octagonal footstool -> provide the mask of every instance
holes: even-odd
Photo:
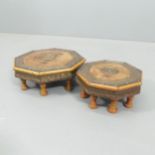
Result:
[[[27,90],[28,87],[26,81],[29,80],[33,81],[38,84],[39,84],[41,89],[40,90],[42,96],[43,96],[47,95],[47,91],[46,87],[47,83],[53,82],[55,81],[66,80],[67,82],[66,86],[65,87],[68,91],[72,90],[72,80],[74,76],[76,71],[85,61],[85,59],[77,53],[75,51],[60,49],[52,48],[54,49],[48,49],[32,51],[28,53],[22,55],[15,58],[15,63],[14,68],[16,77],[21,79],[22,83],[22,90]]]
[[[104,98],[110,100],[110,104],[108,104],[107,110],[112,113],[116,113],[118,109],[117,106],[118,101],[123,99],[127,100],[122,104],[127,108],[131,108],[133,104],[132,102],[133,98],[133,96],[139,93],[140,93],[141,84],[142,78],[142,73],[139,69],[135,68],[135,67],[123,62],[112,61],[108,61],[104,60],[106,61],[100,61],[88,63],[84,64],[78,71],[76,74],[77,76],[77,81],[81,87],[81,98],[85,98],[90,96],[90,108],[94,109],[97,108],[96,98],[98,97]]]

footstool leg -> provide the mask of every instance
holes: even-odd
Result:
[[[86,98],[90,96],[83,90],[81,90],[80,95],[81,98]]]
[[[71,91],[73,89],[72,84],[72,79],[71,78],[67,80],[65,88],[67,91]]]
[[[90,108],[92,109],[96,109],[97,108],[97,104],[96,101],[97,97],[92,95],[90,98]]]
[[[132,108],[133,106],[133,95],[132,97],[128,97],[127,100],[127,102],[123,105],[127,108]]]
[[[112,100],[110,104],[108,106],[108,110],[107,108],[108,112],[112,113],[116,113],[118,111],[117,104],[117,100]]]
[[[28,87],[26,83],[26,80],[22,79],[21,80],[22,84],[21,85],[21,89],[24,91],[28,89]]]
[[[40,93],[42,96],[46,96],[48,94],[46,86],[46,83],[41,83],[40,86]]]

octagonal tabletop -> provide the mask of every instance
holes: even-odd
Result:
[[[116,91],[131,88],[142,85],[141,84],[142,72],[138,69],[131,65],[123,62],[112,61],[108,61],[104,60],[105,61],[99,61],[95,62],[87,63],[81,67],[77,73],[78,78],[83,81],[83,82],[89,86],[101,89],[106,89]]]
[[[46,75],[56,73],[69,71],[73,71],[86,61],[85,60],[85,59],[76,52],[74,51],[61,49],[51,48],[53,49],[48,49],[32,51],[30,52],[15,58],[15,64],[14,68],[15,70],[16,71],[33,74],[34,75]]]

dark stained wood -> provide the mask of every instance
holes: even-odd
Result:
[[[15,72],[15,76],[23,80],[22,83],[22,89],[25,90],[27,89],[25,80],[29,80],[33,81],[41,86],[41,95],[45,96],[47,93],[47,91],[48,90],[44,91],[45,89],[44,85],[48,83],[55,82],[55,81],[66,80],[67,82],[66,89],[69,91],[73,90],[72,89],[72,79],[75,75],[76,70],[84,63],[85,59],[76,52],[71,50],[59,49],[54,48],[52,49],[48,49],[32,51],[22,55],[15,58],[15,67],[14,65]]]
[[[142,78],[142,71],[141,71],[135,67],[123,62],[112,61],[108,61],[104,60],[106,61],[99,61],[87,63],[82,66],[77,72],[77,81],[83,91],[84,90],[88,95],[95,96],[105,98],[107,98],[111,100],[111,104],[109,104],[108,109],[109,112],[113,113],[117,112],[117,101],[122,99],[127,98],[127,101],[125,105],[128,108],[132,107],[132,100],[131,96],[133,96],[140,93],[141,84]]]

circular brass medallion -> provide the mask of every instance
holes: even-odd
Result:
[[[130,75],[130,73],[128,69],[122,65],[121,64],[113,63],[100,63],[93,65],[90,69],[90,74],[91,72],[92,76],[96,78],[96,79],[108,81],[117,81],[125,79],[129,77]]]
[[[45,69],[49,67],[62,67],[72,60],[73,58],[73,57],[70,53],[61,51],[54,49],[56,50],[46,50],[35,52],[32,53],[26,56],[25,56],[23,61],[25,66],[29,66],[33,68],[41,69]]]

